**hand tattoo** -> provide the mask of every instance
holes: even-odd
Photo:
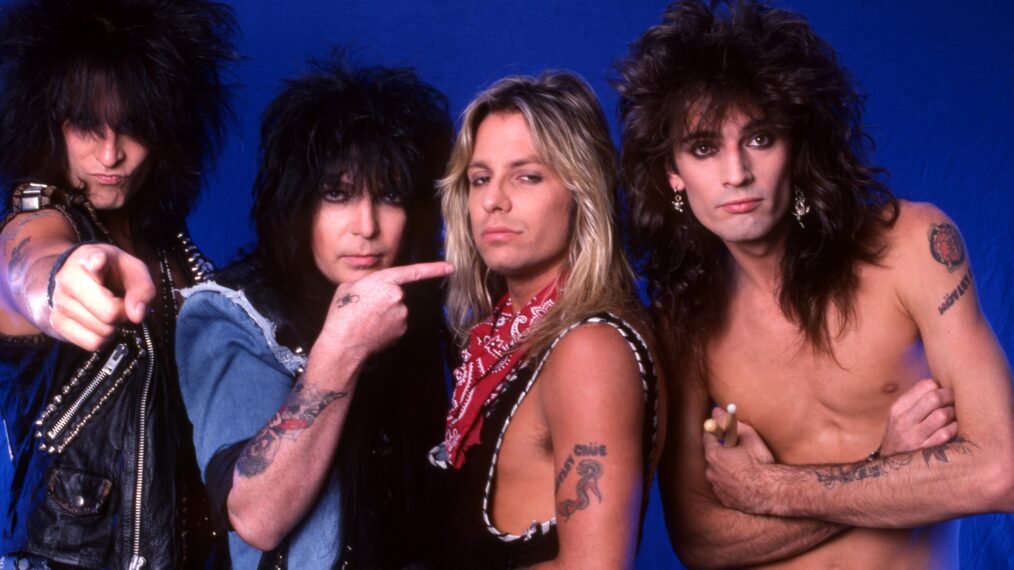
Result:
[[[323,391],[307,386],[301,381],[295,385],[284,403],[268,424],[248,442],[236,464],[237,472],[244,477],[250,477],[263,473],[271,463],[279,450],[282,439],[295,440],[302,431],[310,427],[327,406],[334,401],[348,395],[343,391]]]
[[[928,236],[931,254],[935,260],[942,264],[951,272],[961,266],[965,259],[965,250],[960,236],[955,227],[950,224],[931,224]]]
[[[359,295],[350,293],[339,298],[336,304],[338,308],[342,308],[352,303],[358,302],[359,298]]]

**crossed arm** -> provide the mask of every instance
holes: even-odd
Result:
[[[674,429],[664,451],[660,468],[660,486],[670,540],[682,562],[691,567],[720,567],[752,565],[775,561],[802,553],[840,533],[848,527],[821,521],[756,515],[725,507],[718,499],[705,477],[705,462],[702,444],[702,424],[708,416],[710,398],[700,378],[684,377],[678,389],[671,390]]]
[[[919,328],[934,377],[954,392],[956,414],[961,428],[955,440],[917,451],[894,454],[869,463],[807,466],[775,465],[765,458],[766,448],[753,430],[746,426],[742,449],[723,450],[712,444],[708,450],[709,478],[724,505],[759,514],[814,518],[854,525],[882,528],[906,528],[976,513],[1014,510],[1014,427],[1010,367],[980,309],[963,244],[954,224],[941,212],[930,205],[905,204],[898,222],[898,249],[895,259],[898,297]],[[753,477],[736,476],[745,469],[751,470]]]

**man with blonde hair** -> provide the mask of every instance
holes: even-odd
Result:
[[[445,180],[441,181],[442,204],[447,226],[447,256],[458,268],[451,281],[448,305],[451,325],[465,348],[454,375],[456,382],[443,445],[434,450],[433,461],[459,475],[453,525],[454,546],[444,563],[448,567],[493,568],[536,565],[616,568],[633,566],[639,531],[634,523],[644,511],[650,475],[658,457],[658,388],[651,353],[637,326],[641,321],[630,270],[619,248],[613,214],[615,162],[605,118],[591,89],[571,73],[555,72],[537,78],[513,77],[500,80],[467,107]]]

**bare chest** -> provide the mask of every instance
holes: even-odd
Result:
[[[736,302],[722,330],[708,347],[709,392],[717,404],[737,403],[740,418],[757,428],[780,461],[795,463],[859,460],[879,445],[892,402],[921,378],[930,377],[917,328],[886,289],[873,286],[856,296],[855,316],[840,334],[832,335],[831,353],[814,348],[796,326],[787,320],[773,304]],[[838,332],[838,322],[832,319],[832,332]]]

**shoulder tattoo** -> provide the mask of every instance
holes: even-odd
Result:
[[[953,225],[946,223],[941,224],[931,224],[928,235],[930,251],[934,259],[945,266],[949,272],[953,272],[962,265],[965,260],[965,249],[959,233]]]

